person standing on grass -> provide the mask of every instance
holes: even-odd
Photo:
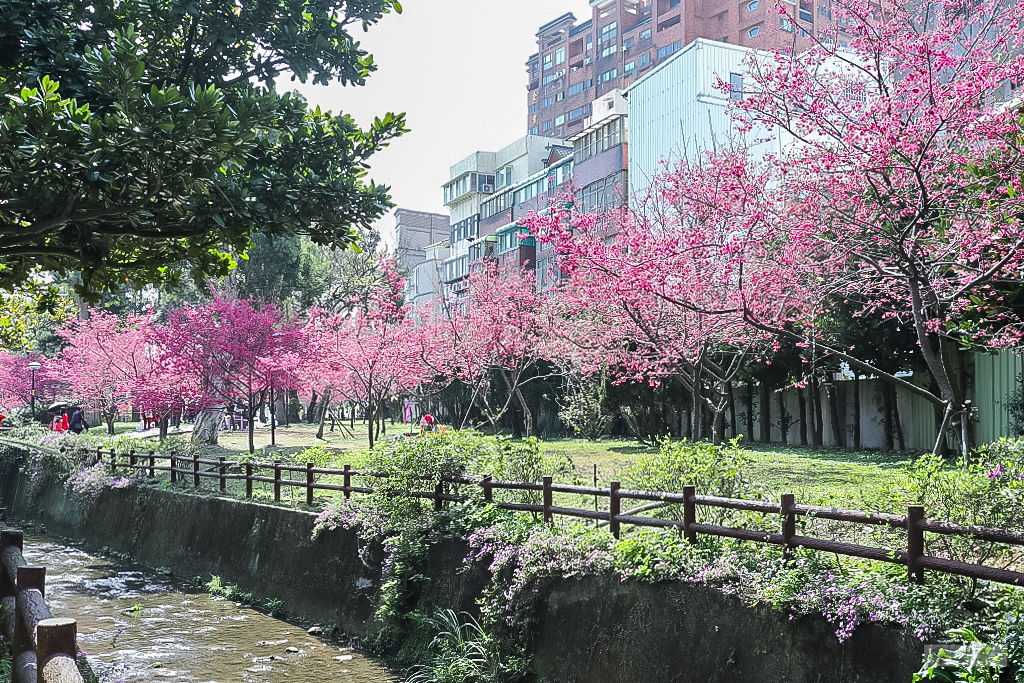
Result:
[[[431,414],[427,413],[421,418],[420,423],[421,431],[420,436],[433,431],[436,425],[436,420]]]
[[[66,422],[66,428],[76,434],[81,434],[83,430],[87,430],[89,427],[85,419],[83,411],[80,407],[76,407],[73,411],[69,422]],[[67,420],[67,415],[65,414],[64,419]]]

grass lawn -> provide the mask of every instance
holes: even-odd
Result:
[[[895,471],[910,460],[910,455],[872,451],[850,452],[838,449],[815,450],[778,444],[765,445],[748,444],[753,466],[745,473],[775,498],[784,493],[795,493],[798,499],[858,499],[861,493],[874,490],[891,479]],[[570,458],[579,477],[586,483],[592,483],[596,473],[598,484],[604,486],[620,477],[642,454],[654,452],[654,448],[631,440],[609,439],[594,442],[578,439],[552,439],[541,441],[542,454],[551,458]],[[358,468],[367,445],[367,426],[357,421],[353,430],[346,427],[331,434],[328,426],[323,441],[315,438],[316,426],[297,424],[276,429],[276,447],[270,447],[270,429],[256,430],[255,443],[260,459],[271,460],[278,458],[290,460],[307,447],[319,445],[336,452],[338,465],[349,463]],[[242,431],[225,431],[220,433],[218,446],[204,449],[204,457],[235,457],[248,453],[247,433]],[[387,438],[405,432],[409,425],[388,425]]]

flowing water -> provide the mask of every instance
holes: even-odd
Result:
[[[46,597],[54,615],[78,619],[78,645],[103,683],[135,681],[174,681],[204,683],[319,683],[327,680],[342,683],[397,683],[400,679],[377,662],[353,650],[329,644],[300,627],[275,619],[245,606],[201,592],[137,566],[120,564],[40,537],[26,535],[24,556],[29,563],[47,566]]]

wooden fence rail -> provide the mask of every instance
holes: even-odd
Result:
[[[0,534],[0,594],[3,602],[3,632],[11,644],[13,657],[12,676],[15,683],[85,683],[77,667],[77,621],[69,618],[54,618],[45,601],[45,567],[28,565],[23,556],[23,533],[17,530],[2,530]]]
[[[696,494],[693,486],[684,486],[682,492],[656,492],[621,489],[619,482],[611,482],[608,488],[555,484],[548,475],[539,482],[501,482],[489,477],[447,477],[437,481],[422,475],[419,479],[434,484],[430,491],[401,491],[402,495],[433,500],[435,510],[443,509],[445,503],[467,501],[471,497],[448,492],[463,485],[481,489],[483,500],[505,510],[538,514],[549,524],[557,515],[592,520],[607,524],[612,534],[618,539],[623,525],[679,529],[687,540],[694,543],[699,535],[723,537],[781,546],[784,558],[790,558],[798,547],[906,566],[909,582],[924,584],[925,569],[1024,587],[1024,573],[925,555],[924,533],[971,538],[982,541],[1024,546],[1024,532],[927,519],[923,506],[908,506],[906,515],[858,511],[797,504],[792,494],[781,495],[780,502],[726,498]],[[387,473],[358,470],[346,465],[341,469],[315,467],[313,463],[292,466],[279,462],[233,462],[188,456],[132,453],[125,457],[96,449],[96,461],[109,461],[110,473],[117,474],[121,468],[154,476],[156,472],[168,471],[172,482],[184,483],[191,477],[194,488],[200,488],[202,479],[217,479],[220,491],[225,491],[228,480],[245,480],[246,498],[253,498],[253,482],[272,484],[276,503],[281,500],[283,487],[304,488],[306,505],[313,505],[315,491],[341,492],[345,496],[374,493],[373,487],[352,485],[352,477],[387,478]],[[797,516],[865,525],[883,526],[907,531],[906,549],[895,550],[798,535],[796,531]],[[726,509],[780,516],[778,531],[766,531],[699,523],[697,517],[698,508]],[[558,493],[609,499],[606,511],[555,506],[553,496]],[[539,503],[494,501],[494,490],[539,492]],[[669,505],[682,506],[682,519],[666,519],[637,515],[640,510]],[[623,513],[622,500],[645,501],[644,507]],[[342,478],[341,484],[316,481],[317,474]],[[304,473],[299,479],[283,478],[281,473]],[[273,472],[273,476],[263,476],[263,471]]]

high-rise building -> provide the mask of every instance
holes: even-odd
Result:
[[[427,247],[447,238],[449,234],[449,218],[445,215],[399,208],[395,213],[397,241],[396,250],[397,261],[400,266],[410,270],[425,260]]]
[[[590,116],[593,101],[616,89],[626,89],[642,75],[696,39],[703,38],[745,47],[765,49],[789,47],[800,49],[807,45],[812,35],[824,40],[845,41],[846,35],[831,20],[830,0],[784,0],[788,11],[785,17],[776,11],[774,0],[591,0],[592,16],[579,24],[572,13],[565,14],[541,27],[537,34],[537,52],[527,60],[528,86],[528,133],[569,139],[583,128],[585,118]]]

